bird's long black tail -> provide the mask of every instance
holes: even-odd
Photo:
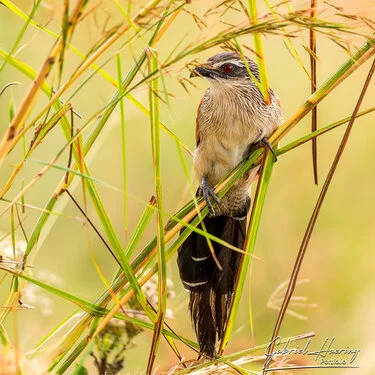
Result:
[[[222,268],[220,271],[212,255],[205,237],[193,232],[182,245],[178,253],[178,263],[181,279],[185,288],[190,291],[190,301],[189,306],[191,314],[201,351],[210,357],[214,357],[216,339],[221,340],[225,328],[234,288],[242,254],[212,241],[216,257]],[[207,232],[241,249],[243,248],[246,232],[246,216],[251,202],[247,202],[242,211],[234,217],[225,216],[209,217],[205,218],[204,222]]]

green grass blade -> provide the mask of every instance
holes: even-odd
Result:
[[[11,345],[11,343],[9,339],[9,337],[3,325],[4,324],[0,324],[0,342],[1,342],[3,346]]]
[[[189,154],[192,156],[192,152],[186,144],[173,132],[162,122],[160,120],[159,125],[163,130],[183,147],[187,152]],[[126,98],[145,114],[145,115],[149,117],[150,115],[149,111],[144,107],[142,103],[135,98],[131,93],[126,93]]]
[[[351,117],[350,116],[343,119],[321,128],[319,130],[315,131],[288,144],[275,151],[276,155],[281,155],[293,149],[298,147],[307,142],[312,140],[314,138],[326,133],[350,121]],[[358,118],[374,111],[375,111],[375,106],[366,110],[359,112],[355,117]]]
[[[77,310],[72,313],[66,317],[59,323],[50,331],[48,333],[45,337],[37,343],[32,351],[28,352],[29,357],[37,356],[43,350],[43,346],[48,343],[50,339],[51,339],[61,331],[62,331],[64,327],[70,323],[73,319],[77,317],[79,310]]]
[[[144,231],[147,227],[154,213],[155,209],[156,201],[154,197],[152,197],[149,203],[146,207],[134,231],[125,251],[126,256],[130,259],[141,239]]]
[[[105,314],[105,310],[100,307],[93,304],[82,299],[50,285],[36,279],[35,278],[17,270],[0,265],[0,269],[11,274],[36,285],[51,293],[52,293],[66,300],[75,304],[79,307],[87,312],[92,315],[97,315],[102,316]]]
[[[124,102],[122,98],[119,103],[120,111],[121,135],[122,156],[123,172],[123,180],[124,200],[124,204],[123,208],[124,212],[124,229],[127,233],[128,222],[127,217],[128,217],[127,210],[127,170],[126,147],[126,126],[125,119]],[[117,54],[116,57],[117,67],[118,83],[118,87],[121,88],[122,86],[121,84],[123,80],[122,77],[122,71],[120,54]],[[120,96],[122,93],[120,90]]]
[[[8,61],[9,56],[11,56],[17,48],[25,33],[35,13],[39,7],[41,0],[37,0],[33,5],[32,9],[29,16],[27,18],[20,32],[17,37],[17,38],[12,47],[7,57],[3,62],[3,63],[0,68],[0,74],[6,65]],[[4,2],[1,2],[5,5],[6,1]],[[15,8],[17,7],[12,6]]]
[[[99,179],[85,173],[82,173],[74,169],[61,165],[57,164],[54,164],[50,167],[52,168],[63,171],[67,172],[76,176],[81,177],[87,180],[89,180],[103,186],[119,193],[124,194],[124,191]],[[28,161],[38,164],[43,165],[47,165],[50,163],[49,162],[42,160],[40,160],[29,158]]]
[[[34,27],[35,27],[43,31],[57,39],[59,36],[53,32],[35,22],[32,18],[28,16],[20,9],[10,1],[8,0],[2,0],[2,4],[12,12],[20,18],[27,22]]]
[[[153,336],[148,363],[147,368],[147,374],[151,374],[156,355],[159,345],[161,332],[166,314],[167,296],[166,286],[167,284],[167,277],[165,251],[164,224],[163,215],[161,174],[160,165],[160,140],[159,117],[159,90],[158,77],[156,77],[149,84],[150,127],[151,129],[151,138],[152,154],[154,169],[154,175],[156,203],[157,238],[158,258],[158,306],[157,319],[155,323]],[[153,49],[148,49],[148,65],[149,73],[158,70],[158,56],[157,51]]]
[[[264,56],[264,51],[260,33],[255,31],[254,36],[254,44],[257,57],[256,58],[257,63],[259,70],[261,87],[261,91],[265,100],[266,104],[270,104],[271,102],[269,87],[269,82],[266,67]],[[256,0],[248,0],[249,14],[249,18],[254,26],[259,22],[258,21],[257,9]]]

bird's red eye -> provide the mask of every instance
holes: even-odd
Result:
[[[222,67],[223,71],[227,74],[231,73],[233,70],[233,65],[229,64],[227,64]]]

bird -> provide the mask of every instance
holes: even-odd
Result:
[[[241,177],[219,201],[213,188],[230,171],[245,159],[254,148],[267,147],[273,152],[273,148],[268,139],[283,121],[279,98],[273,90],[269,88],[270,100],[267,104],[259,86],[260,76],[257,64],[251,59],[235,52],[223,52],[210,57],[205,63],[194,68],[192,75],[206,78],[210,85],[199,104],[196,120],[196,147],[193,158],[194,170],[200,184],[196,196],[203,196],[210,212],[198,227],[238,248],[243,250],[246,234],[248,213],[250,206],[250,187],[259,170],[259,166],[252,168]],[[193,231],[178,249],[177,261],[181,280],[185,289],[189,291],[189,309],[200,349],[200,354],[211,358],[215,356],[216,344],[222,339],[227,322],[229,309],[233,298],[233,293],[241,261],[242,254],[212,240],[213,254],[210,249],[207,238]]]

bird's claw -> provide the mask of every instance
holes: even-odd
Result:
[[[213,207],[211,202],[211,198],[217,203],[219,203],[219,199],[216,195],[214,189],[209,186],[205,178],[203,178],[201,185],[201,187],[202,193],[207,205],[210,212],[213,216],[215,215],[215,211]]]
[[[272,153],[275,159],[275,163],[277,161],[277,157],[275,153],[274,149],[272,145],[267,138],[264,138],[260,140],[260,143]]]

